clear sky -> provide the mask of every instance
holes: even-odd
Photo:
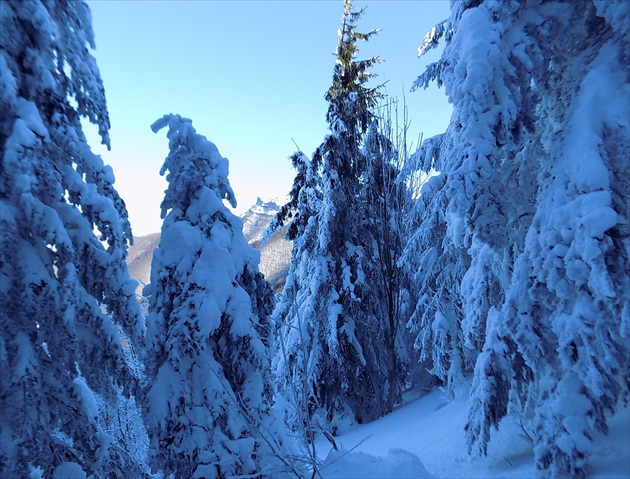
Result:
[[[111,152],[100,146],[95,127],[85,128],[90,144],[114,170],[117,189],[127,204],[134,235],[140,236],[159,231],[161,226],[159,207],[166,184],[159,171],[168,152],[168,141],[164,130],[154,135],[149,126],[164,114],[175,113],[192,119],[197,132],[206,136],[230,162],[230,181],[238,202],[237,213],[242,213],[260,197],[266,199],[286,196],[292,184],[294,173],[287,158],[296,150],[294,142],[309,156],[328,134],[325,116],[327,105],[323,97],[331,82],[343,6],[342,0],[326,1],[123,1],[97,0],[88,2],[92,12],[96,44],[95,56],[104,82],[111,122]],[[367,43],[360,44],[360,59],[378,54],[385,61],[373,69],[391,97],[406,97],[413,140],[422,132],[425,138],[444,131],[451,111],[443,91],[436,88],[409,93],[410,86],[427,63],[438,60],[436,51],[419,60],[416,52],[425,33],[435,24],[448,17],[448,0],[374,1],[355,1],[355,8],[368,7],[359,22],[359,30],[365,32],[375,28],[383,30]]]

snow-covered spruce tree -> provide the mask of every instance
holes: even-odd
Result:
[[[355,60],[358,52],[357,42],[368,40],[376,31],[365,34],[355,31],[361,12],[354,11],[350,1],[346,0],[332,85],[326,95],[329,104],[327,119],[331,132],[314,154],[313,163],[321,168],[320,186],[321,202],[309,191],[308,205],[314,215],[307,214],[300,225],[301,237],[296,239],[292,257],[291,275],[276,314],[277,321],[281,322],[286,336],[282,339],[287,349],[286,363],[282,361],[287,384],[301,384],[303,373],[307,375],[305,392],[310,399],[298,401],[309,403],[313,412],[330,424],[343,416],[363,422],[382,416],[388,408],[387,355],[383,339],[385,335],[385,320],[377,316],[376,299],[366,278],[372,276],[369,247],[362,238],[365,213],[361,200],[361,180],[366,170],[366,160],[361,150],[364,136],[373,118],[372,111],[380,94],[377,89],[365,85],[373,75],[368,71],[379,59]]]
[[[256,476],[272,463],[260,431],[269,408],[272,390],[268,378],[268,316],[271,312],[273,293],[258,271],[259,253],[248,245],[242,233],[242,222],[223,205],[223,198],[235,205],[235,198],[228,181],[228,160],[221,156],[216,146],[195,131],[190,120],[174,115],[167,115],[152,125],[154,132],[167,126],[170,152],[161,170],[162,175],[167,172],[168,188],[161,206],[164,220],[159,247],[154,253],[150,283],[145,290],[151,298],[147,323],[147,364],[148,386],[145,420],[150,438],[150,459],[153,468],[178,477],[219,477],[243,475]]]
[[[436,78],[444,83],[455,109],[446,134],[422,148],[426,158],[438,158],[434,167],[442,173],[435,195],[446,196],[443,244],[462,244],[470,256],[470,267],[452,283],[462,300],[461,329],[463,345],[477,348],[483,338],[483,350],[476,362],[467,428],[469,445],[485,454],[491,431],[510,410],[531,418],[537,466],[547,475],[569,474],[574,477],[587,475],[593,428],[606,432],[606,414],[628,399],[629,352],[628,347],[628,174],[627,170],[629,109],[628,104],[628,5],[624,2],[543,2],[455,2],[450,20],[427,36],[421,51],[435,44],[437,34],[447,33],[447,45],[441,60],[419,79],[419,85]]]
[[[488,414],[495,400],[485,392],[492,381],[492,358],[503,354],[512,360],[500,362],[514,371],[512,391],[519,408],[533,407],[533,428],[537,466],[551,476],[566,474],[576,477],[587,476],[593,429],[606,433],[606,413],[627,401],[630,370],[628,339],[629,306],[628,257],[630,238],[628,207],[630,185],[627,167],[629,148],[629,111],[627,99],[630,88],[627,75],[629,19],[627,3],[622,2],[567,3],[543,13],[548,28],[539,33],[541,68],[534,70],[534,82],[541,86],[537,125],[544,153],[539,156],[539,191],[533,223],[528,232],[524,250],[516,262],[512,282],[503,307],[492,316],[486,348],[478,366],[471,410],[471,440],[478,439],[482,448],[487,442],[487,428],[502,417]]]
[[[143,335],[140,311],[124,260],[131,233],[124,204],[115,190],[113,171],[91,152],[81,128],[80,117],[86,118],[98,127],[103,143],[109,145],[109,122],[103,86],[96,63],[88,48],[94,48],[90,11],[83,2],[45,2],[36,1],[0,2],[0,99],[2,114],[0,125],[0,285],[0,477],[140,477],[144,474],[113,438],[98,426],[97,396],[107,402],[114,403],[119,388],[129,395],[137,381],[127,365],[121,339],[136,347]]]
[[[284,416],[284,421],[298,439],[298,443],[302,450],[304,463],[309,465],[314,473],[317,469],[318,459],[315,447],[315,437],[322,425],[312,416],[320,407],[318,400],[311,392],[313,381],[317,379],[316,373],[322,351],[318,344],[320,337],[318,331],[319,325],[306,320],[312,314],[305,306],[312,303],[305,301],[318,286],[323,271],[315,254],[318,222],[317,213],[321,207],[321,186],[318,164],[322,159],[317,150],[312,161],[299,150],[290,157],[296,174],[287,204],[282,207],[270,225],[269,231],[274,231],[290,221],[287,231],[287,239],[293,240],[292,257],[284,289],[278,296],[272,318],[274,337],[273,351],[275,355],[272,366],[276,385],[276,402]]]
[[[450,20],[434,28],[426,37],[419,53],[424,53],[435,45],[439,36],[446,34],[447,45],[441,60],[428,68],[426,73],[417,80],[413,88],[428,84],[433,78],[444,84],[454,111],[446,133],[425,141],[412,160],[426,173],[438,172],[424,186],[417,210],[419,227],[410,243],[410,258],[415,258],[419,301],[410,326],[418,331],[417,346],[422,348],[423,357],[433,357],[433,371],[453,389],[460,379],[470,373],[484,342],[486,317],[491,307],[502,303],[515,255],[521,250],[526,229],[531,221],[533,196],[536,190],[535,171],[527,161],[524,149],[535,149],[536,145],[526,140],[534,112],[528,75],[524,75],[519,65],[524,62],[522,38],[504,37],[511,22],[509,17],[517,2],[502,4],[507,21],[494,24],[486,18],[472,18],[468,32],[474,40],[468,41],[455,30],[467,2],[455,2]],[[472,11],[486,9],[482,6]]]

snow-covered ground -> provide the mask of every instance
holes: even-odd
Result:
[[[465,390],[453,400],[447,400],[439,389],[400,407],[391,414],[373,423],[355,426],[335,439],[341,452],[332,450],[331,444],[323,437],[318,443],[318,455],[326,459],[321,474],[325,479],[410,478],[533,478],[537,476],[531,443],[525,437],[516,419],[511,417],[505,419],[489,444],[487,457],[470,457],[467,452],[464,431],[467,412],[467,395]],[[609,420],[610,430],[608,436],[597,435],[594,439],[591,477],[595,479],[630,478],[630,410],[627,406]]]

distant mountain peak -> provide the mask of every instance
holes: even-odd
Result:
[[[255,204],[248,209],[242,216],[243,218],[249,215],[254,214],[275,214],[280,208],[276,202],[272,200],[266,201],[258,197]]]
[[[282,198],[276,197],[265,200],[259,197],[258,196],[254,205],[253,205],[246,211],[241,215],[241,218],[245,218],[250,215],[255,214],[275,215],[280,209],[281,205],[285,204],[289,200],[286,198]]]
[[[243,224],[243,234],[250,244],[263,238],[264,232],[269,223],[279,210],[279,206],[274,202],[270,201],[266,202],[258,198],[257,202],[244,213],[241,217]]]

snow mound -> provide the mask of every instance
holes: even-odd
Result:
[[[423,464],[417,456],[403,449],[390,449],[384,457],[373,456],[362,452],[350,452],[342,450],[338,451],[332,450],[326,458],[320,470],[324,479],[366,479],[389,478],[393,477],[414,479],[419,478],[433,478],[426,470]]]

